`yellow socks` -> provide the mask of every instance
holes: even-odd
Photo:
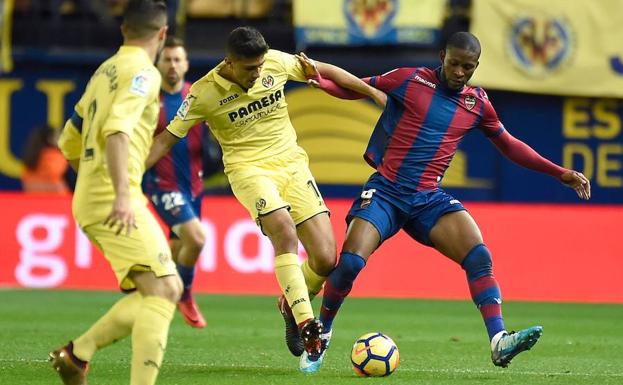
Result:
[[[141,293],[134,292],[125,296],[113,305],[114,306],[82,335],[73,341],[73,352],[76,357],[84,361],[90,361],[92,357],[97,350],[125,337],[131,333],[134,322],[140,308],[142,301]]]
[[[135,292],[126,296],[120,300],[84,334],[73,341],[73,354],[82,361],[89,361],[97,350],[125,337],[132,333],[132,354],[131,385],[151,385],[155,384],[166,346],[169,326],[174,314],[175,304],[163,298],[154,296],[142,297],[140,293]]]
[[[309,298],[308,291],[303,274],[298,262],[298,255],[291,253],[288,253],[275,256],[275,275],[285,297],[292,310],[292,312],[297,324],[300,324],[306,320],[313,317],[313,312]]]
[[[305,260],[301,266],[306,285],[308,289],[309,296],[310,302],[319,293],[327,277],[321,276],[314,272],[309,265],[308,260]]]
[[[148,296],[143,299],[142,304],[136,318],[132,332],[132,348],[131,385],[153,385],[156,381],[165,351],[170,323],[173,317],[176,305],[162,297]]]

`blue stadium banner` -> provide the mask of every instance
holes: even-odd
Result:
[[[623,204],[623,99],[567,97],[493,91],[489,95],[504,124],[511,133],[554,162],[581,171],[591,180],[593,195],[589,204]],[[286,90],[289,112],[300,143],[309,154],[311,169],[324,195],[351,198],[360,194],[361,185],[373,171],[362,158],[368,139],[381,110],[370,102],[335,99],[318,90],[299,85]],[[13,73],[0,76],[0,190],[16,190],[20,188],[19,180],[23,167],[21,159],[29,133],[44,122],[59,129],[70,115],[94,68],[87,66],[66,68],[68,63],[43,69],[39,66],[29,69],[19,65]],[[581,203],[572,189],[566,188],[549,176],[525,169],[504,158],[477,129],[464,139],[443,180],[443,186],[458,198],[467,201],[501,201],[512,202]]]
[[[311,45],[356,45],[403,44],[429,46],[437,44],[440,34],[446,4],[446,0],[293,0],[294,23],[297,45],[301,48]]]
[[[494,89],[546,94],[619,98],[623,97],[623,13],[623,0],[582,1],[554,0],[473,0],[471,31],[481,40],[482,50],[479,68],[471,82]]]

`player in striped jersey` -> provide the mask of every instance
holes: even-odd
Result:
[[[187,136],[174,145],[169,152],[144,174],[143,189],[161,218],[169,227],[169,234],[172,256],[184,285],[184,291],[178,305],[186,323],[192,327],[201,328],[206,327],[206,322],[192,295],[191,289],[194,278],[195,266],[205,242],[205,237],[200,221],[203,186],[202,175],[202,163],[203,157],[202,140],[206,132],[204,124],[200,122],[192,126]],[[182,40],[169,35],[158,62],[158,68],[163,78],[160,95],[160,114],[154,136],[162,132],[173,118],[189,91],[191,84],[185,81],[185,75],[189,67],[186,51]]]
[[[358,275],[372,253],[385,241],[402,229],[416,241],[434,248],[461,266],[465,271],[472,298],[482,315],[489,337],[492,361],[497,366],[506,366],[518,353],[531,348],[542,334],[542,327],[536,326],[508,334],[504,325],[501,309],[502,298],[498,284],[492,273],[492,258],[476,223],[460,202],[438,186],[462,138],[471,130],[478,129],[508,158],[520,165],[549,175],[575,190],[581,199],[590,199],[590,183],[582,173],[563,168],[542,157],[526,144],[512,136],[501,123],[484,89],[466,85],[478,65],[480,45],[476,37],[468,32],[460,32],[451,36],[440,56],[442,65],[434,70],[426,68],[402,68],[363,80],[387,94],[386,106],[371,136],[364,158],[376,171],[365,184],[361,196],[354,202],[346,219],[349,225],[338,265],[327,278],[320,317],[326,330],[322,337],[322,347],[326,349],[330,340],[333,320]],[[316,77],[312,82],[335,96],[343,98],[358,98],[363,97],[338,87],[331,81],[340,75],[321,65],[314,69],[313,62],[301,55],[306,71]],[[325,351],[318,354],[303,354],[301,361],[311,371],[319,370]]]

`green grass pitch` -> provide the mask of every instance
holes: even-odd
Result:
[[[450,384],[454,385],[483,384],[526,385],[623,384],[623,306],[508,302],[504,307],[505,324],[510,328],[521,328],[537,324],[544,325],[544,336],[531,351],[519,354],[507,369],[494,367],[490,362],[487,338],[479,314],[470,302],[349,298],[334,325],[334,336],[322,370],[313,376],[298,373],[298,359],[290,355],[284,343],[283,322],[275,306],[276,298],[270,297],[199,295],[198,300],[209,322],[207,329],[198,330],[187,327],[177,313],[171,328],[165,362],[158,381],[159,385],[225,384],[230,385],[298,384],[305,385],[336,384]],[[121,294],[106,292],[0,290],[0,384],[22,385],[61,384],[46,360],[47,353],[83,331],[112,305]],[[396,372],[387,378],[367,379],[356,377],[349,362],[351,346],[358,336],[370,331],[382,331],[394,339],[400,349],[401,361]],[[126,339],[97,353],[92,363],[89,375],[89,384],[126,385],[129,381],[130,340]]]

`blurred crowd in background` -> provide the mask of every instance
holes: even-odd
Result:
[[[171,32],[179,37],[184,38],[191,54],[195,53],[214,54],[222,51],[224,37],[233,27],[243,24],[251,25],[261,30],[272,47],[287,51],[294,51],[297,47],[295,41],[292,9],[294,0],[166,0],[170,12],[169,23]],[[14,47],[39,47],[84,48],[91,49],[117,47],[121,37],[118,29],[120,18],[127,0],[15,0],[13,43]],[[470,0],[437,0],[446,5],[445,18],[442,30],[442,37],[456,31],[468,29]],[[429,55],[440,47],[415,47],[401,46],[399,50],[392,44],[375,48],[375,53],[381,54],[385,52],[415,55]],[[378,3],[360,0],[361,6],[366,7],[368,3]],[[357,48],[352,51],[367,50],[364,48]],[[446,40],[441,38],[438,43]]]
[[[13,24],[12,45],[15,52],[35,52],[39,49],[64,51],[81,50],[87,55],[92,51],[114,49],[122,42],[119,26],[127,0],[14,0],[12,20]],[[222,46],[229,31],[239,25],[252,25],[260,29],[271,46],[289,52],[294,52],[297,47],[294,35],[292,0],[166,0],[169,11],[169,33],[184,38],[191,57],[216,58],[221,57],[223,50]],[[32,129],[23,151],[24,171],[21,180],[25,192],[68,193],[75,182],[75,174],[69,167],[56,147],[57,128],[44,125]],[[415,62],[426,61],[435,56],[439,47],[435,45],[414,47],[389,45],[374,46],[374,55],[387,59],[393,55],[401,58],[408,57]],[[446,13],[441,35],[468,29],[470,0],[448,0],[446,6]],[[346,48],[354,55],[369,55],[369,47],[316,48],[316,54],[331,57],[332,51],[342,54]],[[211,175],[221,172],[218,160],[213,157],[214,151],[208,151],[204,167]],[[214,143],[208,140],[206,145],[214,147]],[[362,0],[361,6],[366,7],[366,1]]]

